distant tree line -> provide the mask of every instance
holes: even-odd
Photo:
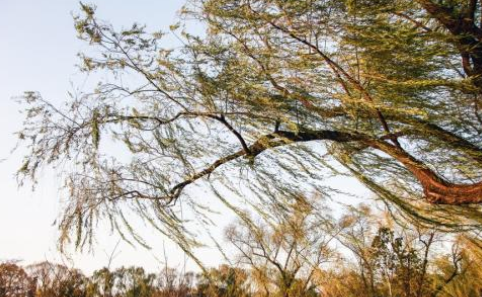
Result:
[[[335,218],[322,214],[326,220],[320,220],[320,211],[312,209],[312,204],[300,198],[292,207],[290,214],[276,223],[244,216],[225,229],[225,247],[230,246],[234,252],[225,256],[228,263],[199,273],[185,272],[165,266],[156,272],[147,272],[140,267],[101,268],[88,277],[76,269],[47,262],[22,267],[18,262],[5,262],[0,265],[0,297],[123,297],[194,296],[198,297],[237,296],[248,297],[253,296],[297,297],[301,296],[358,297],[477,297],[482,296],[482,242],[476,238],[465,235],[449,235],[433,230],[409,224],[395,224],[388,214],[376,213],[366,206],[350,209],[342,216]]]

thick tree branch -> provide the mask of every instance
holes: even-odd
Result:
[[[174,186],[170,192],[170,199],[173,200],[178,198],[185,187],[201,178],[205,177],[215,171],[218,167],[243,156],[247,156],[253,158],[260,154],[266,150],[295,142],[317,140],[325,139],[326,140],[332,140],[340,142],[346,142],[355,140],[356,136],[351,134],[332,131],[328,131],[308,132],[300,134],[296,134],[291,132],[280,131],[278,132],[260,137],[258,140],[248,147],[249,154],[247,154],[245,150],[241,150],[225,157],[219,159],[208,167],[192,176],[186,180]]]
[[[456,205],[478,203],[482,203],[482,182],[471,184],[455,184],[450,182],[439,176],[434,172],[425,164],[412,156],[399,147],[392,145],[382,140],[370,138],[364,134],[322,130],[320,131],[304,131],[299,133],[295,133],[286,131],[281,131],[261,137],[249,147],[250,155],[246,154],[246,151],[242,150],[227,156],[218,160],[205,169],[195,174],[190,178],[185,181],[180,183],[173,187],[170,194],[172,199],[178,198],[185,187],[199,179],[210,174],[222,165],[244,156],[248,156],[252,158],[269,149],[293,143],[325,140],[329,140],[341,143],[352,142],[358,142],[369,148],[375,149],[392,157],[402,164],[415,176],[422,186],[425,198],[429,203],[440,204],[449,204]]]

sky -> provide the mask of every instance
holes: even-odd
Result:
[[[181,268],[187,262],[187,269],[196,269],[194,263],[186,259],[182,252],[165,238],[146,229],[147,238],[154,248],[150,250],[131,246],[121,241],[117,235],[105,232],[97,236],[98,240],[92,252],[76,252],[72,250],[68,256],[59,254],[56,244],[59,234],[53,222],[59,217],[60,183],[51,172],[47,171],[33,192],[30,186],[19,188],[15,174],[21,163],[22,149],[12,152],[16,144],[15,132],[21,130],[22,116],[19,112],[20,107],[13,99],[26,91],[39,91],[44,98],[55,104],[60,104],[68,98],[67,93],[77,88],[94,83],[96,79],[79,72],[75,66],[79,61],[76,54],[86,50],[88,46],[76,38],[72,15],[79,12],[79,4],[77,0],[0,0],[0,36],[2,43],[0,49],[0,161],[0,183],[2,190],[0,194],[0,260],[21,260],[21,264],[30,264],[43,261],[58,262],[84,270],[87,274],[108,264],[110,256],[114,253],[112,266],[131,265],[141,266],[152,271],[163,265],[165,251],[169,265]],[[110,21],[116,28],[127,28],[134,22],[139,22],[147,25],[148,29],[168,31],[168,27],[179,19],[177,13],[185,0],[138,0],[134,1],[104,0],[87,2],[97,5],[97,14],[99,18]],[[200,258],[209,266],[215,266],[221,262],[216,253],[204,250]],[[351,181],[339,180],[333,182],[344,188],[351,187],[354,193],[364,194],[362,188]],[[170,40],[175,40],[172,35]]]

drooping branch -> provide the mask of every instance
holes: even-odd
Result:
[[[416,19],[405,13],[401,12],[393,12],[393,14],[407,20],[412,23],[417,27],[415,28],[420,28],[424,30],[426,32],[432,32],[432,29],[428,27],[422,22]]]
[[[320,116],[324,118],[329,118],[339,116],[346,116],[347,114],[343,107],[337,107],[330,109],[321,108],[313,104],[306,96],[294,93],[289,90],[281,85],[272,75],[268,65],[262,62],[253,52],[249,47],[246,42],[231,32],[220,26],[218,29],[222,30],[237,41],[239,45],[243,48],[243,52],[256,63],[259,67],[262,74],[265,75],[270,84],[277,90],[280,92],[281,96],[294,99],[299,100],[304,107]],[[346,84],[343,80],[339,74],[337,76],[338,80],[347,94],[350,96],[350,92]]]
[[[179,197],[185,187],[193,183],[199,179],[208,175],[215,171],[216,169],[222,165],[239,158],[240,157],[246,155],[246,153],[243,149],[237,152],[217,160],[212,164],[208,167],[201,171],[193,175],[186,180],[174,186],[171,190],[169,194],[169,198],[170,202],[173,201]]]
[[[226,120],[225,113],[221,113],[201,112],[192,112],[186,111],[184,112],[180,112],[170,118],[166,119],[162,119],[158,117],[154,116],[134,115],[118,115],[112,114],[107,116],[111,119],[109,119],[104,122],[109,123],[109,122],[128,121],[132,120],[139,121],[148,121],[156,123],[156,129],[163,125],[167,125],[173,123],[179,119],[183,117],[203,117],[213,119],[219,122],[223,125],[238,139],[246,153],[250,155],[250,152],[246,142],[240,132],[239,132]],[[237,115],[242,115],[242,113],[233,113]]]
[[[428,122],[423,120],[415,119],[408,119],[407,122],[413,122],[412,127],[420,129],[419,133],[426,133],[431,136],[435,137],[442,141],[446,144],[452,147],[461,151],[471,157],[475,161],[481,165],[482,165],[482,148],[477,146],[463,138],[433,123]]]
[[[341,84],[346,93],[350,96],[350,92],[346,83],[343,79],[344,78],[358,91],[359,91],[364,99],[371,104],[375,104],[374,100],[367,90],[362,86],[361,82],[356,79],[346,71],[337,63],[329,57],[317,46],[313,44],[307,40],[298,36],[289,30],[279,25],[272,21],[269,21],[270,25],[276,29],[288,35],[295,40],[307,46],[316,52],[327,64],[337,78],[337,79]],[[382,126],[387,135],[392,135],[390,128],[387,121],[385,117],[382,113],[378,107],[374,107],[374,111]],[[391,138],[392,142],[399,147],[401,146],[396,138]]]

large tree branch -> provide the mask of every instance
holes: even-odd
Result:
[[[319,131],[305,131],[298,133],[285,131],[281,131],[261,137],[249,147],[250,154],[246,154],[246,151],[242,150],[227,156],[218,160],[205,169],[195,174],[191,177],[173,187],[170,194],[172,200],[178,198],[185,187],[194,182],[210,174],[222,165],[239,158],[245,156],[253,158],[265,151],[269,149],[293,143],[325,140],[329,140],[341,143],[352,142],[357,142],[362,144],[367,147],[380,151],[392,157],[402,164],[415,176],[422,186],[425,198],[430,203],[460,205],[465,204],[478,203],[482,203],[482,182],[471,184],[458,184],[452,183],[439,176],[425,164],[398,147],[379,139],[375,139],[362,134],[324,130]]]
[[[318,140],[331,140],[339,142],[346,142],[356,140],[357,136],[347,133],[332,131],[326,131],[308,132],[296,134],[292,132],[278,131],[278,132],[261,137],[251,145],[248,147],[250,154],[247,154],[245,150],[241,150],[219,159],[203,170],[193,175],[189,178],[173,187],[170,192],[170,201],[178,198],[185,187],[202,178],[214,172],[219,167],[241,157],[246,156],[253,158],[265,151],[265,150],[285,145],[294,142]]]

